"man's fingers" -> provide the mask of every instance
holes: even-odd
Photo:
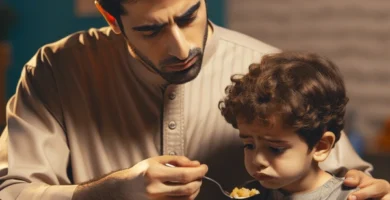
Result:
[[[380,179],[375,179],[360,171],[356,170],[349,170],[345,176],[344,185],[351,187],[358,187],[359,189],[360,190],[354,192],[350,195],[348,199],[351,200],[376,199],[380,199],[382,200],[388,198],[386,196],[390,195],[390,185],[387,181]]]
[[[208,170],[207,166],[203,164],[196,167],[169,167],[164,165],[158,164],[160,165],[157,165],[145,172],[144,176],[150,181],[156,180],[159,182],[166,183],[164,182],[178,183],[185,184],[191,182],[196,181],[204,177]]]
[[[346,173],[345,177],[344,184],[345,185],[349,187],[359,187],[361,188],[372,183],[373,182],[369,180],[371,179],[373,179],[363,172],[358,170],[350,170]]]
[[[186,197],[190,198],[192,196],[196,196],[199,192],[201,185],[202,181],[195,181],[185,184],[166,184],[159,182],[155,182],[151,184],[146,187],[146,191],[150,199],[151,198],[155,198],[168,196],[173,197]]]
[[[192,161],[184,156],[161,156],[149,159],[146,165],[147,167],[143,174],[146,193],[149,199],[168,200],[172,199],[183,200],[193,200],[199,192],[201,184],[201,179],[204,177],[208,170],[207,166],[196,161]],[[166,166],[166,164],[174,165],[174,167]]]
[[[162,164],[164,164],[168,163],[175,166],[180,167],[195,167],[200,165],[199,161],[192,161],[186,157],[184,156],[161,156],[158,161]]]
[[[367,186],[361,188],[357,191],[352,193],[349,197],[348,199],[351,200],[362,200],[370,198],[379,198],[384,196],[388,193],[388,189],[385,182],[381,182],[384,180],[380,180],[376,181]]]
[[[187,158],[188,157],[180,156],[175,156],[173,157],[177,157],[172,159],[168,163],[177,167],[196,167],[200,165],[199,161],[192,161]]]
[[[163,200],[194,200],[197,196],[199,194],[200,190],[198,190],[198,191],[190,196],[169,196],[164,198]]]
[[[165,169],[161,169],[163,172],[159,178],[161,182],[172,182],[181,183],[183,184],[198,180],[204,177],[208,170],[208,167],[203,164],[197,167],[177,167],[173,168],[169,167],[165,167]]]
[[[354,188],[358,186],[360,183],[360,179],[355,177],[349,177],[345,178],[343,185],[344,184],[346,186]]]
[[[190,196],[198,192],[202,184],[202,181],[200,180],[196,181],[195,181],[182,185],[166,185],[167,187],[167,196]]]

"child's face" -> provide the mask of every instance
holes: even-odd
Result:
[[[245,161],[246,171],[252,176],[260,182],[262,186],[271,189],[278,189],[280,188],[289,191],[294,191],[299,190],[299,186],[301,182],[305,182],[307,185],[307,176],[313,169],[312,167],[313,151],[308,151],[308,146],[293,130],[281,128],[280,123],[275,123],[274,127],[270,128],[264,127],[257,123],[256,122],[249,124],[243,119],[238,118],[237,122],[240,133],[240,137],[244,143]]]

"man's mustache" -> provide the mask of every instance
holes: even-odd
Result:
[[[199,48],[195,48],[190,50],[188,55],[190,55],[185,59],[181,60],[176,57],[171,57],[166,59],[162,61],[161,61],[159,65],[162,66],[172,65],[185,63],[187,61],[197,56],[202,54],[202,50]]]

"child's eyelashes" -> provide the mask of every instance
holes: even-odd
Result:
[[[266,148],[266,152],[267,150],[273,154],[278,155],[284,153],[287,148],[285,147],[279,147],[267,146],[263,146]],[[241,147],[244,149],[248,150],[252,150],[256,149],[256,148],[255,144],[247,143],[248,144],[243,144]]]
[[[243,147],[241,148],[246,149],[253,150],[255,148],[253,144],[245,144],[241,146]]]
[[[286,148],[282,147],[269,147],[269,150],[273,153],[277,155],[281,154],[285,152]]]

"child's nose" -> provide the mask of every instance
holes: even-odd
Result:
[[[269,163],[266,157],[263,153],[257,153],[254,159],[253,158],[253,163],[256,167],[259,170],[263,169],[269,166]]]

